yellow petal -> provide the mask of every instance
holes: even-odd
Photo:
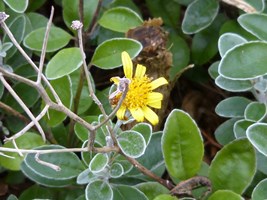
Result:
[[[148,107],[145,107],[141,109],[143,110],[143,111],[146,119],[153,125],[154,125],[158,124],[159,120],[159,119],[156,113]]]
[[[163,99],[163,95],[161,93],[157,92],[152,92],[148,94],[148,99],[147,100],[148,102],[161,101]]]
[[[137,78],[141,78],[145,75],[146,69],[146,67],[142,65],[138,64],[137,65],[136,71],[135,74],[136,79]]]
[[[168,81],[163,77],[161,77],[151,82],[151,86],[152,88],[151,87],[152,90],[157,88],[163,85],[168,84]]]
[[[141,108],[135,108],[133,109],[129,109],[133,117],[137,122],[141,122],[144,121],[144,114]]]
[[[124,52],[122,52],[121,56],[122,60],[123,68],[125,76],[131,80],[132,79],[133,69],[133,64],[131,59],[129,55],[125,50]]]
[[[117,114],[116,114],[118,119],[123,120],[125,115],[126,109],[126,107],[121,106],[117,112]]]
[[[153,92],[148,94],[147,105],[154,108],[160,109],[161,107],[161,102],[163,98],[163,95],[161,93],[157,92]]]
[[[120,77],[114,77],[110,78],[110,81],[114,82],[117,86],[118,85],[120,80]]]

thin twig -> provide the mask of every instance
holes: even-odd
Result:
[[[165,180],[161,178],[155,174],[151,171],[149,170],[138,162],[138,161],[130,157],[126,156],[123,152],[118,152],[122,155],[135,167],[141,172],[145,175],[151,178],[159,183],[169,189],[171,189],[175,186],[168,180]]]
[[[38,77],[36,83],[39,84],[41,83],[42,74],[43,70],[43,68],[45,57],[47,46],[49,34],[52,23],[52,21],[54,13],[54,8],[52,5],[50,17],[48,22],[47,25],[45,34],[42,48],[40,60],[38,73]]]
[[[40,153],[37,153],[35,156],[35,158],[36,162],[40,164],[48,167],[56,171],[61,171],[61,168],[58,166],[54,164],[44,161],[39,158]]]
[[[45,154],[56,153],[74,152],[88,152],[88,148],[86,147],[82,148],[76,148],[52,149],[39,150],[35,149],[20,149],[20,152],[24,154],[33,153]],[[94,148],[94,152],[97,153],[104,153],[115,152],[119,152],[119,148],[117,147],[105,147],[97,148],[98,147]],[[0,153],[3,152],[11,152],[18,153],[16,149],[12,148],[2,147],[0,147]]]
[[[14,116],[19,118],[20,119],[25,123],[29,123],[31,121],[23,115],[17,111],[15,110],[11,107],[6,104],[4,104],[4,103],[0,101],[0,108],[1,108],[7,112],[8,113]]]
[[[18,154],[22,157],[23,157],[23,155],[17,145],[15,141],[16,140],[12,140],[12,143],[14,147],[17,151]]]
[[[32,120],[30,123],[17,133],[11,137],[9,138],[7,138],[3,141],[6,142],[10,140],[13,140],[19,137],[25,133],[32,127],[34,126],[34,122]],[[49,105],[46,105],[41,112],[36,118],[37,121],[39,121],[46,113],[49,108]]]
[[[242,10],[247,13],[253,13],[257,12],[257,10],[249,4],[243,0],[220,0],[225,3],[236,7]]]
[[[0,21],[0,23],[5,32],[9,37],[12,42],[26,60],[33,68],[38,74],[39,69],[38,68],[35,64],[27,54],[22,48],[18,42],[16,40],[12,33],[8,27],[5,23],[4,21]],[[42,73],[42,78],[44,82],[45,82],[47,86],[50,90],[56,100],[57,103],[62,104],[62,103],[59,97],[54,89],[50,83]]]
[[[45,135],[43,130],[39,123],[31,112],[28,108],[16,93],[12,88],[7,82],[3,76],[2,72],[0,75],[0,79],[3,84],[5,87],[9,92],[15,99],[27,114],[33,122],[37,128],[41,135],[44,141],[46,141]]]

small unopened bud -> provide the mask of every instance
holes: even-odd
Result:
[[[81,29],[83,26],[83,24],[78,20],[74,20],[73,22],[72,20],[71,28],[75,30]]]
[[[8,15],[4,12],[0,12],[0,23],[4,22],[9,16],[10,15]]]
[[[125,91],[125,90],[128,86],[130,84],[130,80],[127,78],[121,78],[119,82],[118,89],[121,93],[122,92]]]

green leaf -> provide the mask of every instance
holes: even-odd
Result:
[[[267,58],[265,53],[267,50],[267,43],[258,41],[249,42],[241,45],[236,46],[227,52],[220,62],[219,69],[219,73],[223,76],[230,79],[239,80],[244,80],[256,78],[261,76],[267,74],[267,64],[266,66]]]
[[[165,123],[162,139],[162,149],[166,166],[167,169],[171,176],[184,180],[189,178],[195,175],[199,170],[201,165],[204,152],[204,148],[202,138],[199,130],[196,124],[192,118],[188,114],[181,110],[174,109],[169,115]]]
[[[84,127],[84,126],[79,123],[75,123],[74,130],[77,137],[83,142],[87,140],[88,140],[89,133],[88,129]],[[91,123],[98,120],[98,116],[87,116],[83,118],[86,122]],[[97,133],[96,136],[98,135]]]
[[[177,198],[171,195],[167,194],[163,194],[159,195],[152,200],[179,200]]]
[[[22,13],[27,9],[28,5],[28,0],[4,0],[5,3],[14,11],[18,13]]]
[[[36,89],[35,89],[32,87],[23,83],[18,83],[12,86],[14,90],[20,98],[25,104],[28,108],[30,108],[36,103],[40,96]],[[22,108],[13,97],[9,92],[5,97],[4,100],[4,102],[15,110],[21,113],[25,111]]]
[[[102,69],[112,69],[121,66],[122,63],[121,58],[121,54],[123,51],[127,51],[127,52],[130,56],[132,58],[136,57],[140,52],[142,50],[142,46],[140,42],[137,41],[132,39],[120,38],[115,38],[113,39],[107,40],[101,44],[97,47],[92,58],[92,64]]]
[[[123,173],[125,173],[125,174],[129,172],[133,167],[133,165],[123,156],[119,154],[120,155],[118,155],[113,159],[116,160],[116,163],[121,165],[123,168]],[[110,172],[110,174],[113,174],[113,172]]]
[[[252,200],[266,199],[267,183],[267,179],[265,179],[261,181],[257,184],[252,193]]]
[[[232,92],[242,92],[251,90],[253,87],[253,85],[251,81],[247,80],[234,80],[223,77],[219,75],[215,80],[216,85],[225,90]]]
[[[244,200],[244,198],[238,194],[235,193],[235,192],[228,190],[219,190],[215,192],[207,199],[210,200],[227,200],[225,199],[230,200]]]
[[[156,18],[157,17],[161,17],[164,22],[165,25],[175,28],[177,24],[177,20],[178,22],[180,17],[181,12],[180,11],[180,4],[174,1],[156,0],[146,0],[146,5],[148,8],[151,15]]]
[[[257,150],[266,156],[267,156],[267,145],[266,147],[267,139],[267,124],[265,123],[256,123],[252,125],[247,129],[247,133],[246,133],[249,140]]]
[[[118,143],[119,146],[124,154],[128,156],[133,158],[137,158],[143,155],[145,151],[146,147],[146,142],[144,138],[140,133],[135,131],[129,130],[130,131],[125,131],[120,134],[117,139]]]
[[[233,33],[226,33],[222,35],[221,35],[218,42],[218,46],[221,57],[223,57],[228,50],[236,46],[247,42],[247,40],[241,36],[237,34]]]
[[[139,123],[135,125],[132,129],[134,131],[136,131],[140,133],[144,138],[146,142],[146,145],[148,145],[152,136],[152,126],[150,124],[146,123]]]
[[[248,187],[252,180],[256,171],[256,155],[255,151],[253,147],[247,139],[238,139],[223,147],[216,155],[212,162],[210,166],[209,177],[212,183],[213,191],[222,190],[227,189],[225,190],[230,190],[238,194],[242,194],[247,187]]]
[[[255,123],[252,121],[248,121],[244,119],[242,119],[237,121],[236,121],[233,128],[234,134],[236,138],[239,138],[246,137],[246,131],[249,126]]]
[[[117,185],[112,188],[113,190],[114,195],[113,200],[148,200],[148,198],[140,191],[137,188],[125,185]]]
[[[106,182],[101,180],[97,180],[88,184],[85,190],[85,195],[87,200],[113,200],[113,192],[110,185]]]
[[[244,117],[244,112],[247,106],[251,101],[248,99],[243,97],[235,96],[234,97],[230,97],[222,101],[216,106],[215,111],[219,116],[226,117]]]
[[[152,136],[151,140],[147,147],[145,152],[144,155],[137,159],[138,162],[154,173],[159,176],[162,176],[165,170],[165,166],[162,153],[161,146],[161,142],[162,132],[155,132],[157,133],[153,133]],[[149,179],[147,177],[143,175],[140,171],[135,168],[131,167],[133,169],[126,175],[137,177],[145,180]],[[128,164],[128,169],[130,168],[129,163],[127,160]],[[127,163],[123,163],[125,167],[125,165]],[[121,159],[124,161],[125,161],[125,159]],[[125,171],[127,170],[124,167]],[[115,160],[118,161],[118,159]]]
[[[87,169],[86,169],[78,175],[77,180],[77,182],[76,180],[77,184],[87,184],[94,181],[98,178],[95,174],[94,175],[88,167]]]
[[[72,152],[65,152],[63,153],[56,153],[40,154],[39,157],[40,160],[54,165],[59,167],[61,169],[57,170],[53,169],[38,162],[37,162],[35,158],[36,154],[27,154],[23,162],[25,163],[26,167],[31,170],[36,174],[39,176],[46,178],[44,179],[59,180],[68,180],[76,177],[84,170],[84,166],[80,160],[77,155]],[[64,149],[64,147],[57,145],[45,145],[47,146],[42,146],[35,149],[44,150],[49,149],[53,150],[58,149]]]
[[[118,178],[122,176],[124,172],[124,170],[123,166],[119,163],[115,162],[117,163],[114,163],[111,165],[109,173],[110,173],[110,177],[113,178]]]
[[[234,140],[235,138],[233,130],[234,125],[237,120],[240,120],[236,118],[232,118],[224,122],[216,129],[214,134],[216,139],[221,145],[225,145]]]
[[[49,62],[47,65],[47,67],[45,73],[48,79],[57,79],[62,77],[71,73],[77,69],[82,65],[82,56],[79,48],[72,47],[74,48],[67,48],[63,49],[56,54]]]
[[[220,61],[215,61],[217,62],[211,63],[213,64],[209,67],[208,72],[211,77],[211,78],[215,80],[219,75],[218,70],[218,68]]]
[[[89,169],[90,169],[92,173],[97,173],[103,171],[107,165],[109,161],[109,158],[107,154],[101,153],[97,153],[93,158],[90,163],[89,165]]]
[[[22,15],[19,15],[12,20],[8,26],[10,30],[10,31],[13,35],[16,40],[19,44],[21,43],[24,37],[26,30],[26,16]],[[12,46],[7,53],[7,58],[9,58],[13,56],[17,50],[18,49],[14,46]],[[5,34],[3,38],[3,43],[10,42],[12,42],[11,41],[7,35]],[[16,0],[18,1],[20,0]]]
[[[62,78],[50,81],[51,84],[54,89],[58,95],[62,102],[67,108],[71,108],[72,102],[72,98],[71,85],[70,78],[67,76],[62,77]],[[63,121],[66,117],[66,116],[64,113],[54,110],[49,109],[47,115],[45,115],[44,119],[47,121],[48,125],[52,126],[53,127],[57,125]],[[50,90],[47,88],[46,90],[50,98],[54,99],[52,94]],[[44,102],[42,102],[42,107],[44,107]]]
[[[258,13],[253,13],[249,14],[245,14],[241,15],[238,19],[239,24],[246,30],[260,39],[263,40],[267,41],[267,16],[266,14]]]
[[[102,17],[99,19],[98,23],[102,26],[108,29],[119,32],[127,32],[129,29],[134,28],[141,25],[143,21],[137,13],[130,9],[126,7],[114,7],[116,8],[112,8],[103,13]]]
[[[175,33],[170,31],[167,43],[167,46],[172,46],[172,48],[170,48],[173,58],[173,66],[171,67],[169,75],[171,80],[175,80],[174,79],[181,71],[183,69],[188,65],[190,58],[190,51],[188,45],[184,39],[179,36]]]
[[[70,185],[75,183],[75,179],[74,178],[70,179],[59,179],[55,180],[53,179],[49,179],[40,175],[39,174],[34,172],[32,169],[27,166],[25,162],[22,162],[21,166],[21,170],[24,174],[27,177],[31,180],[38,184],[49,187],[62,187]]]
[[[43,140],[41,136],[31,132],[27,132],[15,140],[18,149],[31,149],[35,147],[37,147],[44,144]],[[14,157],[14,159],[3,156],[0,156],[0,166],[4,167],[7,169],[12,170],[16,170],[16,171],[20,169],[20,165],[24,158],[25,157],[22,157],[17,153],[8,152],[4,154],[8,156]],[[12,142],[11,141],[4,143],[3,147],[8,148],[15,148]]]
[[[27,15],[31,23],[32,29],[33,30],[34,30],[38,29],[42,27],[46,27],[48,22],[48,19],[43,15],[33,12],[29,13],[27,13]]]
[[[52,52],[56,51],[60,49],[68,44],[71,38],[71,35],[67,33],[67,32],[60,28],[55,27],[51,27],[50,30],[48,39],[46,52]],[[44,36],[45,38],[46,27],[41,27],[43,28],[36,29],[27,35],[24,39],[23,44],[28,48],[32,50],[38,51],[42,51]]]
[[[62,0],[63,14],[63,18],[66,25],[66,26],[72,30],[74,30],[70,28],[72,21],[80,19],[79,18],[79,0]],[[84,19],[83,25],[84,25],[85,30],[87,30],[92,20],[96,10],[98,4],[98,0],[88,0],[84,1],[83,9]]]
[[[259,121],[263,120],[266,115],[267,111],[266,106],[264,103],[256,102],[252,102],[246,107],[245,112],[245,119],[248,120],[255,121]]]
[[[135,186],[136,187],[145,194],[148,199],[151,200],[152,200],[157,196],[161,194],[168,194],[169,192],[169,190],[167,188],[160,184],[156,182],[143,182],[145,183],[141,183]]]
[[[182,29],[184,33],[189,34],[193,34],[198,32],[204,29],[211,24],[217,15],[217,14],[219,10],[219,2],[215,0],[196,0],[190,4],[187,8],[182,24]],[[206,11],[208,10],[209,12]]]
[[[194,63],[198,65],[202,65],[207,62],[214,56],[217,54],[218,50],[217,42],[218,40],[218,34],[216,34],[219,30],[216,23],[220,24],[222,19],[218,17],[216,21],[213,25],[204,30],[195,34],[193,38],[192,45],[192,56]]]

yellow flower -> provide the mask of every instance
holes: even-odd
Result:
[[[121,56],[122,56],[122,60],[123,68],[126,79],[128,79],[129,86],[128,91],[124,100],[121,106],[117,112],[117,117],[122,120],[125,119],[125,115],[126,111],[130,111],[131,115],[136,121],[141,122],[147,119],[151,124],[155,125],[158,123],[159,119],[157,115],[150,107],[158,109],[162,108],[161,107],[161,102],[163,99],[163,95],[158,92],[153,92],[153,90],[163,85],[168,84],[167,80],[165,78],[161,77],[155,80],[153,80],[146,75],[146,67],[137,63],[136,71],[133,77],[133,64],[131,59],[128,53],[124,51]],[[116,96],[112,97],[114,104],[118,104],[117,103],[122,94],[122,91],[118,90],[112,94]],[[111,79],[119,88],[119,85],[121,78],[117,77],[112,77]]]

